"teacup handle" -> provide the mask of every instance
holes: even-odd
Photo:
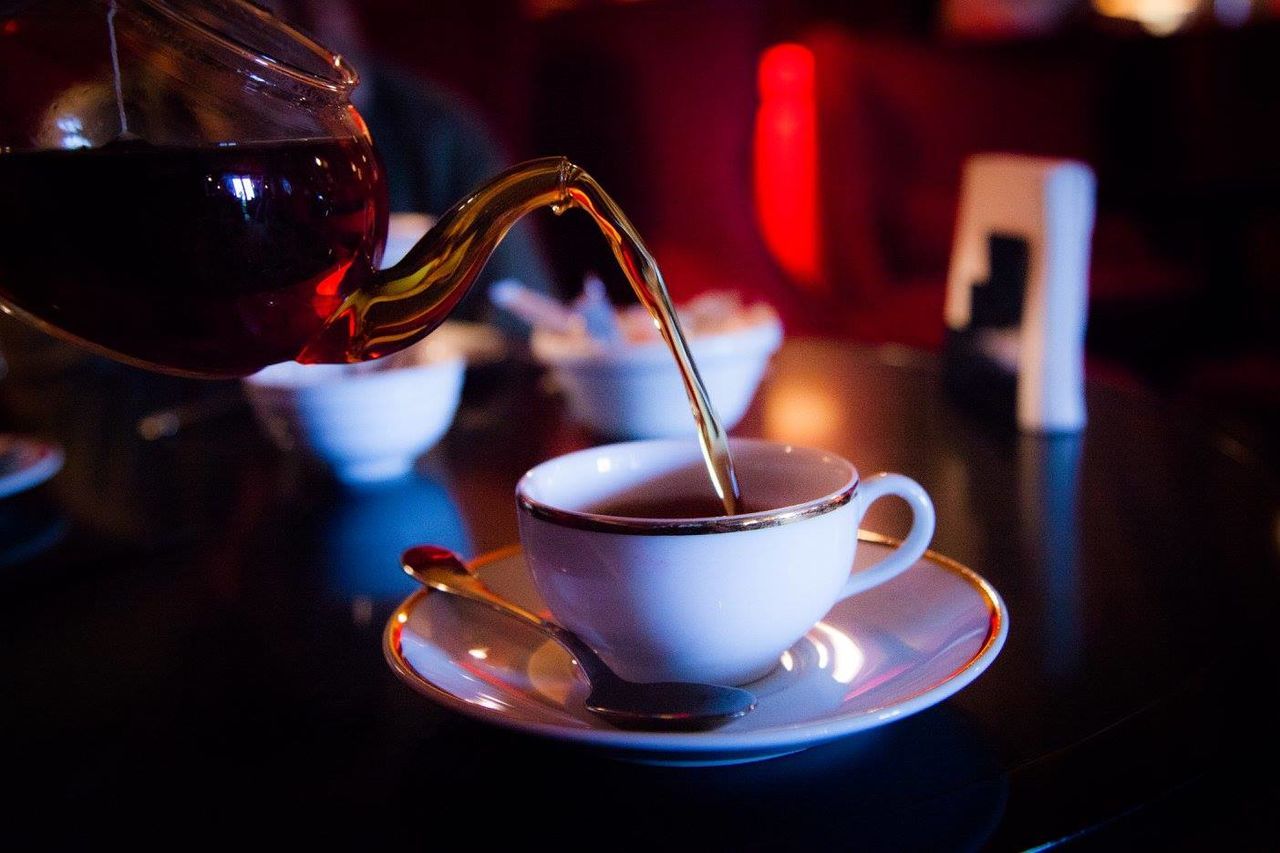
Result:
[[[897,496],[906,500],[912,510],[913,520],[911,530],[901,544],[890,554],[868,568],[852,572],[841,593],[841,599],[866,590],[885,582],[915,564],[926,551],[935,530],[935,511],[931,500],[926,491],[914,480],[900,474],[880,473],[863,480],[859,485],[862,495],[862,510],[855,524],[860,524],[863,516],[873,502],[885,496]]]

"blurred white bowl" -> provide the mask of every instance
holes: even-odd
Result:
[[[465,372],[465,359],[451,348],[430,338],[386,360],[354,365],[305,365],[289,362],[270,366],[242,380],[256,417],[280,448],[308,453],[326,463],[338,480],[355,486],[398,479],[410,473],[417,458],[434,446],[449,428],[457,410]]]
[[[390,213],[388,224],[388,232],[381,265],[384,269],[401,261],[419,239],[428,232],[435,223],[435,217],[423,213],[409,212]]]
[[[696,429],[688,399],[672,354],[662,340],[587,351],[558,335],[535,332],[530,343],[535,358],[553,371],[553,377],[565,393],[570,416],[599,435],[612,438],[650,438],[688,436]],[[782,341],[782,326],[775,318],[738,329],[690,339],[691,352],[724,429],[732,429],[747,411],[770,359]]]

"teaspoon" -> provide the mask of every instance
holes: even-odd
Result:
[[[754,695],[743,689],[728,686],[683,682],[638,683],[623,679],[615,673],[574,633],[499,596],[468,570],[457,555],[445,548],[426,545],[411,548],[402,555],[403,570],[422,584],[436,590],[482,603],[521,621],[553,639],[571,653],[592,685],[585,704],[588,710],[620,728],[694,731],[714,728],[749,712],[757,705]]]

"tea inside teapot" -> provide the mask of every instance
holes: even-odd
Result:
[[[380,256],[386,225],[384,178],[370,143],[362,139],[334,139],[199,147],[155,146],[140,140],[114,142],[97,149],[16,152],[0,155],[0,241],[0,295],[41,325],[143,366],[203,375],[238,375],[296,357],[351,291],[366,283]]]

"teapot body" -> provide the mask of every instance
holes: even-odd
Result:
[[[11,82],[0,96],[0,303],[44,329],[132,363],[165,371],[207,376],[234,376],[297,357],[352,293],[371,284],[387,233],[386,179],[368,131],[349,99],[357,77],[342,61],[249,3],[231,0],[45,0],[19,4],[0,32],[0,79]]]

